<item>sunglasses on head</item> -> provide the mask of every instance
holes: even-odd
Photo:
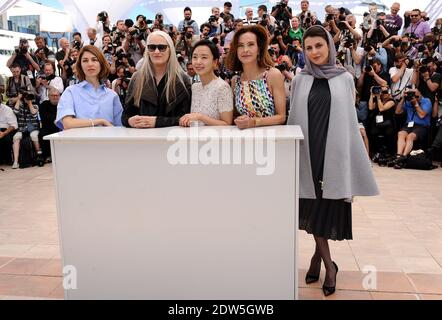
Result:
[[[161,44],[155,45],[157,44],[151,44],[147,45],[147,47],[150,52],[154,52],[158,48],[159,51],[162,52],[166,51],[168,47],[168,45]]]

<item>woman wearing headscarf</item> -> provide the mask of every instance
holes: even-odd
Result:
[[[324,263],[327,272],[322,286],[325,297],[335,292],[338,267],[331,257],[328,240],[352,240],[351,205],[353,196],[369,196],[378,194],[377,186],[371,169],[371,165],[359,132],[355,107],[355,86],[351,75],[342,67],[336,65],[336,50],[331,35],[322,26],[313,26],[304,33],[303,42],[306,64],[302,72],[295,77],[292,83],[291,105],[288,124],[300,125],[304,133],[304,138],[300,150],[300,183],[299,228],[313,234],[316,244],[316,249],[306,276],[306,284],[318,281],[321,268],[321,259]]]

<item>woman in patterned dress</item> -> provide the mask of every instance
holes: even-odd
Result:
[[[238,128],[243,129],[261,126],[278,125],[283,125],[286,120],[286,101],[284,89],[284,78],[280,71],[273,67],[273,63],[268,52],[268,39],[266,31],[262,26],[254,25],[242,28],[236,32],[231,43],[230,50],[226,61],[226,65],[229,70],[240,73],[239,75],[232,78],[232,86],[235,108],[238,115],[234,121]]]

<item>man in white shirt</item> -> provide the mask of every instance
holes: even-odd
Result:
[[[391,89],[392,97],[396,100],[394,101],[399,101],[404,96],[404,92],[407,86],[414,84],[413,75],[413,69],[408,67],[409,60],[405,54],[400,53],[395,56],[395,67],[390,68],[389,72],[391,80]]]
[[[61,95],[64,89],[63,81],[61,77],[55,76],[55,72],[53,64],[50,62],[45,62],[43,72],[45,73],[37,77],[36,83],[36,87],[39,98],[40,105],[43,101],[49,100],[48,93],[49,86],[56,88]]]
[[[12,109],[0,102],[0,164],[12,165],[12,139],[15,132],[18,127],[17,119]]]
[[[92,28],[88,28],[87,33],[89,40],[87,44],[93,45],[100,49],[101,50],[103,49],[102,40],[101,38],[97,36],[97,32],[96,29]]]

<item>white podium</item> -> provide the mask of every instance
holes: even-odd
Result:
[[[159,129],[95,128],[72,129],[45,137],[51,143],[62,260],[66,276],[65,299],[163,299],[168,300],[297,299],[298,160],[299,142],[304,137],[298,126],[263,127],[241,131],[233,127],[163,128]]]

